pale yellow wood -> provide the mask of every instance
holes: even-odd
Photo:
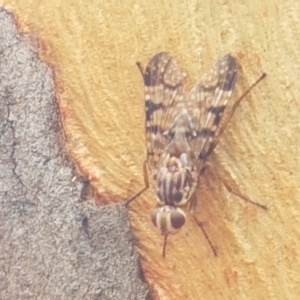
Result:
[[[161,258],[162,238],[150,222],[149,215],[155,204],[154,188],[150,189],[130,206],[130,215],[135,233],[139,239],[138,248],[147,280],[156,299],[298,299],[300,292],[300,203],[300,83],[300,31],[299,27],[300,1],[261,1],[255,0],[229,1],[144,1],[24,1],[5,1],[5,5],[17,15],[20,28],[35,33],[42,44],[41,57],[54,67],[59,99],[69,150],[83,173],[89,176],[101,202],[118,202],[129,197],[143,187],[142,168],[145,157],[143,83],[135,63],[138,59],[145,64],[156,53],[163,50],[171,53],[187,75],[188,88],[222,55],[229,52],[237,57],[241,66],[237,86],[232,101],[265,71],[269,76],[242,102],[224,134],[211,160],[221,175],[226,176],[228,182],[250,197],[268,206],[267,212],[241,201],[226,191],[215,175],[209,172],[196,193],[199,201],[197,216],[207,223],[206,229],[212,241],[219,251],[219,258],[214,257],[199,228],[190,219],[180,233],[169,238],[166,260]]]

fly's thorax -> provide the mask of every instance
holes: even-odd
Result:
[[[155,226],[160,229],[162,235],[174,234],[177,233],[180,228],[184,225],[186,218],[186,216],[183,210],[177,207],[175,207],[166,205],[164,206],[155,208],[152,213],[151,218],[152,221]]]
[[[193,193],[195,184],[189,167],[185,164],[186,156],[181,154],[180,158],[173,156],[168,158],[163,165],[159,168],[156,179],[157,187],[157,200],[160,206],[161,205],[182,206],[186,204],[189,200]]]

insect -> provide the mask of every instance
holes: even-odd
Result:
[[[203,76],[190,92],[184,92],[184,76],[174,59],[167,52],[162,52],[155,55],[150,61],[144,71],[140,63],[137,63],[143,76],[145,89],[145,110],[146,118],[145,122],[147,151],[147,159],[144,164],[145,188],[128,201],[127,205],[139,196],[149,187],[147,171],[147,165],[156,183],[157,207],[152,211],[151,219],[155,226],[159,228],[164,237],[163,256],[165,256],[166,244],[168,235],[178,232],[186,222],[185,208],[189,205],[189,211],[194,213],[197,201],[193,196],[198,185],[200,174],[201,176],[208,165],[207,159],[218,143],[220,137],[241,100],[261,80],[265,77],[265,73],[235,102],[228,117],[219,128],[220,122],[229,99],[235,86],[238,71],[236,59],[228,54],[220,58],[207,74]],[[228,190],[245,200],[266,209],[266,207],[231,189],[226,182],[222,181]],[[202,230],[214,254],[218,255],[212,244],[201,223],[195,219]]]

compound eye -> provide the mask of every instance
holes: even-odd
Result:
[[[186,219],[185,215],[181,209],[179,211],[178,207],[177,210],[175,209],[171,211],[170,216],[170,221],[173,229],[174,228],[176,230],[180,229],[184,224]]]
[[[159,218],[159,208],[156,208],[152,211],[151,216],[151,220],[153,224],[157,227],[160,227],[158,226]]]
[[[186,217],[184,212],[182,209],[173,207],[171,206],[162,206],[164,207],[159,207],[154,209],[151,216],[152,221],[155,226],[158,227],[163,235],[173,234],[175,233],[184,225]]]

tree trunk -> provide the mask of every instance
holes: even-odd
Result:
[[[209,159],[216,171],[206,170],[196,194],[198,204],[195,216],[204,223],[205,229],[212,243],[218,249],[218,257],[214,256],[201,230],[189,215],[186,224],[179,233],[168,238],[165,259],[161,255],[163,239],[151,222],[150,215],[156,204],[155,185],[150,175],[150,188],[129,205],[129,214],[145,278],[155,299],[295,299],[299,294],[300,267],[299,263],[300,235],[299,231],[300,167],[299,116],[300,106],[297,98],[300,92],[297,81],[300,74],[299,46],[300,40],[299,27],[300,3],[289,0],[283,2],[275,1],[164,1],[110,2],[50,1],[39,6],[40,1],[9,3],[10,9],[16,14],[20,30],[33,33],[39,41],[39,56],[54,69],[56,94],[63,124],[67,148],[83,176],[90,181],[95,201],[101,206],[92,208],[96,215],[103,204],[122,203],[143,188],[143,163],[146,158],[144,123],[143,80],[135,64],[138,60],[145,66],[153,55],[161,51],[169,52],[186,75],[186,90],[190,89],[218,58],[229,52],[236,57],[240,66],[236,88],[231,98],[229,108],[248,87],[265,71],[268,75],[242,101],[221,138],[216,150]],[[242,200],[228,191],[220,181],[219,177],[225,178],[227,184],[251,199],[267,206],[267,211]],[[124,225],[118,223],[107,237],[117,241],[113,249],[108,247],[105,251],[109,253],[124,245],[117,235]],[[108,273],[118,274],[109,287],[119,289],[119,274],[116,270],[118,263],[107,266]],[[117,222],[119,215],[110,216],[111,222]],[[104,263],[98,256],[94,258],[100,266]],[[49,117],[43,121],[49,125],[53,122]],[[138,284],[135,290],[145,291]],[[98,299],[112,299],[109,295]],[[59,268],[52,260],[52,267]],[[107,246],[100,243],[99,248]]]

